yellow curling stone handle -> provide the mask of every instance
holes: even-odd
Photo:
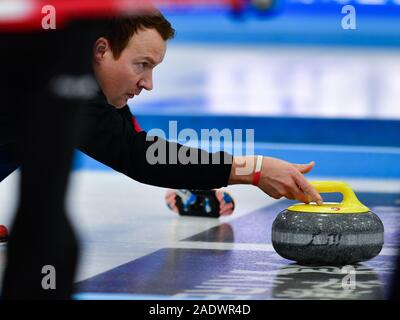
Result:
[[[306,204],[297,204],[292,206],[287,209],[293,211],[299,212],[322,213],[363,213],[368,212],[371,210],[361,203],[358,199],[354,192],[348,184],[344,182],[336,181],[314,181],[310,184],[320,193],[340,193],[343,195],[343,199],[341,203],[324,203],[321,207],[314,203]]]

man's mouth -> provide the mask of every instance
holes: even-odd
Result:
[[[136,95],[134,94],[128,93],[127,95],[129,99],[131,99]]]

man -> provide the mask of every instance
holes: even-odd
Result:
[[[37,296],[41,291],[39,279],[44,275],[35,267],[57,264],[57,274],[65,272],[64,282],[58,282],[57,290],[63,290],[57,297],[66,297],[70,291],[77,253],[74,235],[66,220],[62,205],[69,161],[62,161],[63,174],[57,189],[57,197],[49,201],[47,192],[53,189],[54,175],[48,169],[58,167],[54,159],[57,152],[57,161],[71,157],[71,153],[57,147],[57,140],[52,135],[53,131],[65,132],[63,140],[70,144],[66,127],[57,124],[72,122],[58,120],[64,115],[58,111],[65,110],[65,116],[70,116],[68,109],[72,103],[76,109],[76,101],[84,102],[79,111],[79,140],[75,143],[83,152],[116,170],[140,182],[157,186],[179,189],[209,189],[222,187],[231,184],[253,184],[275,199],[283,197],[294,199],[307,203],[311,201],[322,203],[322,198],[303,176],[313,168],[314,163],[303,165],[292,164],[275,158],[255,156],[235,157],[223,152],[216,153],[198,152],[198,162],[193,164],[174,163],[170,160],[173,155],[166,153],[166,164],[153,164],[148,161],[147,151],[155,143],[164,143],[169,151],[171,146],[180,152],[190,152],[196,150],[179,144],[148,137],[147,133],[136,129],[134,120],[127,104],[128,99],[138,95],[143,90],[153,90],[152,72],[155,67],[163,61],[166,51],[166,42],[174,36],[174,31],[168,22],[158,11],[130,18],[118,18],[109,21],[93,45],[93,72],[101,90],[96,98],[87,103],[84,92],[76,92],[70,88],[77,84],[53,74],[55,69],[45,73],[34,70],[41,80],[29,79],[29,91],[22,96],[18,86],[26,64],[32,68],[36,65],[35,56],[29,57],[28,63],[18,65],[17,61],[22,58],[22,48],[27,43],[42,50],[66,50],[64,57],[75,57],[72,36],[80,33],[75,31],[65,35],[66,42],[56,36],[41,46],[36,43],[40,38],[23,37],[12,47],[5,41],[6,47],[21,50],[17,55],[7,51],[2,63],[15,62],[6,74],[11,77],[12,91],[7,91],[7,83],[3,86],[6,94],[24,108],[16,114],[24,120],[18,124],[18,128],[24,131],[23,140],[16,148],[13,125],[17,120],[12,117],[15,113],[3,108],[0,119],[2,123],[0,138],[2,153],[2,179],[26,159],[23,172],[21,208],[11,231],[9,252],[3,291],[3,298],[28,297]],[[49,123],[30,117],[31,112],[25,101],[32,97],[36,106],[42,104],[40,115],[52,113],[51,119],[59,119],[55,122]],[[63,72],[72,60],[66,59],[64,65],[49,52],[40,56],[40,65],[44,65],[47,59],[57,65],[57,71]],[[71,259],[63,259],[64,247],[69,250]],[[36,181],[40,183],[34,195],[30,192]],[[80,75],[87,69],[79,65],[75,68]],[[20,295],[31,282],[33,290]],[[22,259],[18,254],[21,250],[30,251]],[[221,164],[216,164],[212,161],[218,157],[223,160]],[[67,238],[57,233],[63,227]],[[250,168],[245,175],[240,171],[245,167]],[[13,241],[13,235],[18,234],[19,242]],[[36,127],[40,123],[47,123],[45,128]],[[34,134],[34,145],[30,139],[30,132]],[[60,212],[58,216],[52,216],[51,212]],[[43,83],[51,85],[42,90]],[[48,297],[52,293],[45,293],[42,297]],[[24,242],[23,234],[30,241]],[[47,214],[37,215],[41,210]],[[56,108],[62,102],[62,109]],[[28,270],[35,273],[25,272],[24,267]],[[209,159],[205,164],[202,159]],[[52,42],[57,46],[49,46]],[[77,62],[84,63],[86,59]]]
[[[146,132],[137,130],[126,100],[139,95],[143,89],[150,91],[153,87],[153,69],[163,61],[167,47],[166,42],[174,36],[174,31],[169,22],[158,11],[154,13],[133,18],[122,18],[111,21],[105,34],[97,40],[94,46],[93,68],[102,93],[82,113],[82,139],[79,144],[80,149],[90,156],[140,182],[157,186],[179,189],[208,189],[221,187],[231,184],[256,184],[262,190],[272,197],[277,199],[284,197],[307,203],[314,201],[321,204],[323,199],[302,175],[312,170],[314,163],[304,164],[292,164],[272,157],[263,157],[262,161],[256,156],[233,157],[225,153],[211,154],[204,151],[197,152],[199,161],[195,164],[175,164],[168,160],[174,155],[166,153],[166,164],[151,164],[146,157],[147,150],[154,143],[163,142],[159,137],[149,138]],[[175,148],[179,153],[194,151],[190,148],[170,142],[165,142],[167,151]],[[257,160],[261,166],[259,177],[255,183],[254,176]],[[239,170],[245,166],[251,166],[252,170],[246,174],[241,174]],[[213,164],[212,160],[218,157],[225,160],[220,164]],[[209,159],[208,164],[204,164],[203,158]],[[172,143],[174,148],[169,148]]]

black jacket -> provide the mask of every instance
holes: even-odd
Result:
[[[178,152],[189,152],[194,149],[175,143],[166,141],[158,137],[149,138],[146,132],[135,129],[133,117],[128,106],[118,109],[108,104],[104,95],[100,95],[83,108],[79,118],[79,137],[78,148],[91,157],[139,182],[156,186],[180,189],[207,189],[223,187],[227,185],[231,169],[232,156],[223,152],[211,153],[201,150],[198,154],[198,164],[172,164],[168,164],[169,157],[167,152],[167,164],[151,164],[145,159],[148,148],[154,143],[165,143],[166,150],[169,150],[169,144],[175,144]],[[212,164],[212,158],[220,156],[221,164]],[[200,164],[200,159],[209,158],[208,164]]]

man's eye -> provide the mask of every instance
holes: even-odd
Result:
[[[136,72],[140,72],[144,70],[145,66],[145,63],[134,63],[134,65],[133,65],[136,71]]]

